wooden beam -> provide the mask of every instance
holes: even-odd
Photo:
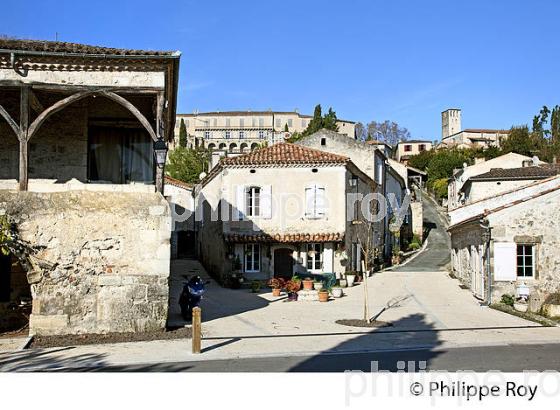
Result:
[[[30,90],[28,86],[21,87],[20,112],[20,132],[18,137],[20,144],[19,167],[19,191],[27,191],[28,187],[28,136],[29,114],[29,94]]]
[[[4,108],[4,107],[0,105],[0,115],[5,118],[8,123],[15,133],[18,139],[19,139],[20,133],[20,129],[18,125],[15,121],[10,115]]]
[[[103,96],[116,102],[129,110],[138,120],[148,132],[153,140],[156,141],[157,137],[153,127],[143,114],[131,103],[123,97],[110,91],[104,90],[91,90],[74,94],[57,102],[42,112],[33,122],[29,127],[28,136],[28,140],[33,137],[42,124],[53,114],[72,104],[73,103],[90,96],[97,95]]]
[[[38,99],[35,93],[31,90],[29,90],[29,97],[31,108],[38,114],[39,114],[45,110],[43,106]]]

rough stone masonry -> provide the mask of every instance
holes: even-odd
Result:
[[[27,273],[33,298],[33,306],[30,321],[30,333],[40,335],[121,332],[138,332],[164,329],[167,321],[169,291],[168,282],[170,267],[170,212],[166,200],[158,193],[136,193],[75,191],[52,193],[15,192],[0,190],[0,213],[7,213],[15,222],[21,238],[37,249],[36,256],[44,270]]]

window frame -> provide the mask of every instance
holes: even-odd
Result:
[[[245,188],[245,215],[248,217],[253,217],[253,218],[261,216],[261,194],[262,189],[260,186],[256,186],[252,185]]]
[[[265,131],[260,130],[258,136],[259,139],[265,139]]]
[[[324,249],[323,243],[307,243],[306,246],[306,264],[305,264],[307,271],[312,272],[321,272],[323,269],[324,263],[323,259]],[[316,252],[313,256],[309,255],[309,252],[313,250]]]
[[[227,139],[231,139],[231,131],[225,131],[224,138]]]
[[[259,243],[251,243],[249,244],[245,244],[244,249],[244,272],[249,273],[256,273],[261,271],[261,247]],[[254,251],[257,250],[257,252]]]
[[[412,152],[412,145],[410,144],[405,144],[404,147],[404,152]]]
[[[536,244],[532,243],[516,243],[516,279],[536,279]],[[531,270],[531,274],[528,276],[525,272],[529,267]],[[530,254],[526,253],[526,248],[530,248],[531,250]],[[529,266],[526,262],[529,257],[531,263]],[[522,258],[522,265],[519,264],[519,259]],[[523,250],[521,254],[519,252],[521,247]],[[520,274],[520,269],[521,267],[522,274]]]

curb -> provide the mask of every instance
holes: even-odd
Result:
[[[405,266],[406,265],[417,257],[425,251],[429,242],[428,238],[427,237],[421,248],[413,255],[402,263],[397,265],[394,265],[374,273],[378,273],[387,271],[391,271],[394,269]]]

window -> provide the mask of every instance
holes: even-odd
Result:
[[[101,181],[116,184],[124,184],[132,182],[141,182],[150,183],[154,181],[153,141],[143,129],[91,126],[88,132],[88,149],[89,153],[88,164],[88,180],[97,182]]]
[[[351,262],[352,270],[357,272],[361,272],[362,270],[361,262],[362,258],[362,249],[360,244],[358,243],[352,243],[351,246]]]
[[[211,135],[209,131],[205,131],[204,134],[204,138],[206,139],[210,139],[211,137]]]
[[[260,244],[246,244],[245,247],[245,272],[260,272]]]
[[[226,118],[226,125],[228,128],[231,124],[230,118]]]
[[[326,138],[321,138],[321,146],[326,146]]]
[[[531,278],[534,277],[535,271],[535,246],[531,245],[517,244],[517,277],[527,277]]]
[[[287,123],[290,128],[293,126],[293,121],[292,119],[288,119]]]
[[[322,269],[323,253],[323,248],[322,244],[318,243],[311,243],[307,245],[307,269],[310,271],[318,271]]]
[[[226,131],[225,133],[225,137],[226,139],[230,139],[231,137],[231,133],[230,131]]]
[[[407,152],[411,152],[412,150],[412,145],[408,145],[408,144],[404,146],[404,151]]]
[[[306,208],[306,218],[318,219],[322,218],[325,214],[325,187],[317,184],[313,184],[305,188]]]
[[[264,125],[264,120],[263,118],[259,118],[258,122],[259,126],[259,127],[263,127]]]
[[[185,120],[185,124],[188,129],[189,125],[189,120],[187,120],[189,119]]]
[[[281,119],[279,118],[277,118],[275,122],[275,124],[276,128],[280,128],[281,126]]]
[[[215,117],[213,120],[212,118],[212,123],[215,128],[217,125],[217,120]]]
[[[240,131],[239,133],[239,137],[240,139],[244,139],[245,138],[245,134],[244,131]]]
[[[260,187],[248,187],[245,193],[246,215],[249,216],[255,217],[260,215],[260,195],[261,191]]]
[[[265,132],[263,131],[259,131],[259,134],[258,132],[259,139],[264,139],[265,137]]]
[[[302,128],[306,128],[307,126],[307,121],[304,119],[302,119],[301,122],[301,126]]]
[[[420,144],[419,147],[419,151],[421,152],[426,150],[426,145],[424,144]]]
[[[239,125],[240,127],[244,127],[244,120],[242,117],[239,121]]]

